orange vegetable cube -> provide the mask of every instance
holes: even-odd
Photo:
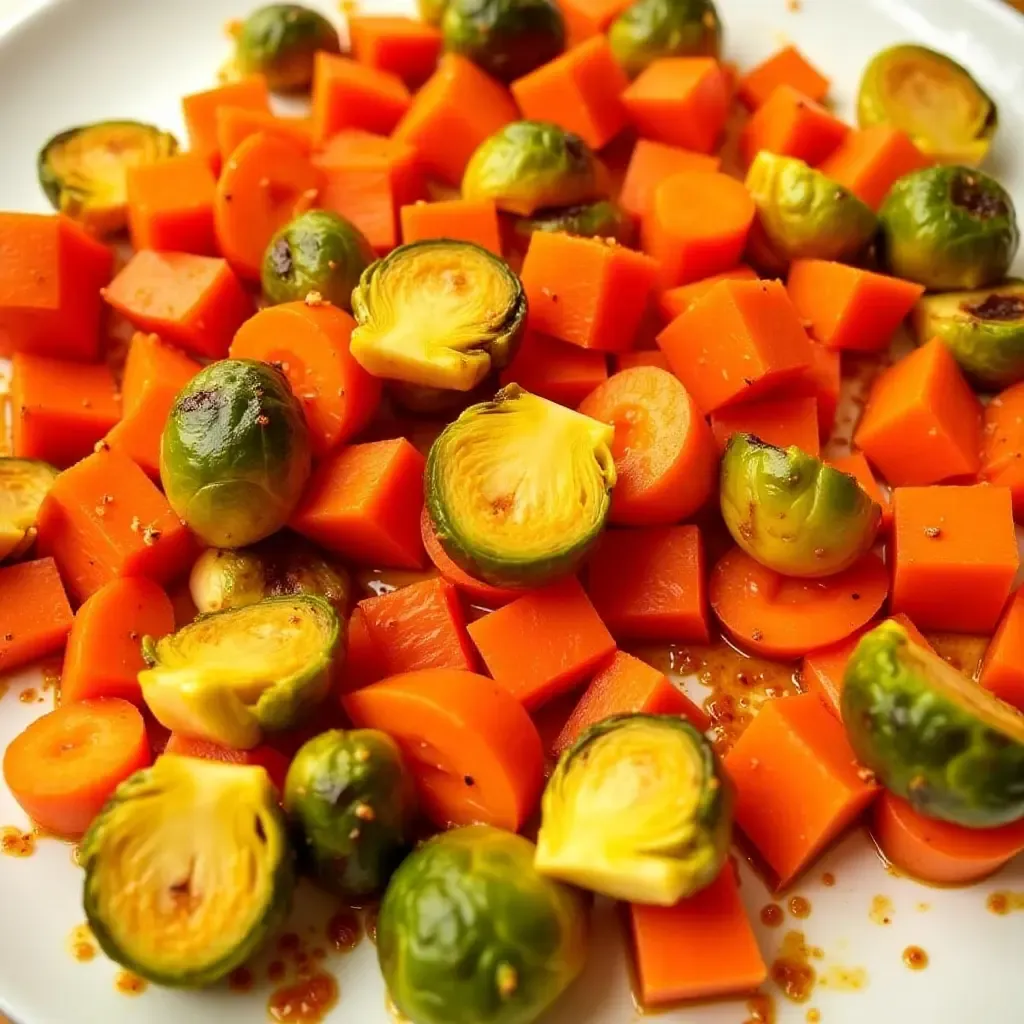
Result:
[[[820,454],[819,425],[816,398],[799,398],[768,399],[720,409],[710,415],[710,426],[722,450],[734,433],[751,433],[762,440],[781,448],[795,446],[816,457]]]
[[[868,205],[877,210],[895,181],[907,174],[931,165],[933,161],[920,151],[905,132],[889,125],[883,124],[850,131],[830,156],[821,163],[819,170],[829,178],[848,189]]]
[[[774,389],[772,393],[772,398],[814,398],[816,402],[819,433],[822,438],[828,438],[831,434],[836,420],[842,380],[840,352],[811,341],[811,364],[797,378]]]
[[[345,659],[341,667],[339,688],[342,695],[347,694],[384,678],[385,672],[382,656],[370,632],[365,616],[357,605],[353,610],[349,620],[346,635],[346,648]]]
[[[780,155],[798,158],[813,166],[822,162],[835,151],[850,130],[848,126],[806,95],[789,85],[780,85],[773,91],[768,99],[750,118],[743,130],[740,143],[743,159],[748,166],[760,151],[765,150]]]
[[[835,468],[855,477],[869,497],[882,508],[882,516],[880,528],[883,533],[888,533],[892,523],[892,507],[888,494],[884,492],[875,477],[865,456],[859,452],[853,452],[848,455],[830,458],[826,461]]]
[[[787,85],[801,92],[812,100],[820,103],[827,95],[830,83],[828,79],[812,66],[800,51],[793,45],[785,47],[744,75],[737,84],[737,93],[742,102],[751,110],[755,110],[765,103],[778,86]]]
[[[618,15],[630,5],[631,0],[561,0],[559,7],[564,16],[570,43],[575,44],[605,32]]]
[[[655,190],[661,182],[680,172],[695,171],[710,173],[718,172],[720,165],[719,158],[648,139],[638,139],[631,153],[619,197],[620,206],[638,220],[646,213],[653,199]]]
[[[496,206],[493,200],[475,200],[456,199],[436,202],[418,201],[400,208],[401,235],[403,243],[436,238],[447,238],[475,243],[500,257],[502,253],[500,225]]]
[[[159,161],[127,168],[128,224],[133,248],[185,252],[214,256],[218,252],[213,225],[213,202],[216,184],[207,160],[197,153],[184,153]]]
[[[528,391],[574,409],[600,384],[609,378],[605,354],[599,351],[588,349],[528,330],[512,362],[502,372],[500,378],[501,387],[515,381]]]
[[[72,626],[73,614],[53,558],[41,558],[0,568],[0,618],[4,627],[0,631],[0,672],[5,674],[62,648]]]
[[[189,144],[187,149],[205,159],[215,173],[219,170],[221,160],[217,132],[217,111],[222,107],[244,108],[270,114],[269,91],[263,75],[252,75],[235,82],[230,82],[210,90],[185,96],[182,100],[182,106]]]
[[[658,307],[666,323],[685,312],[697,301],[704,296],[719,282],[736,280],[751,281],[759,279],[758,274],[749,266],[741,265],[734,268],[691,283],[667,289],[658,296]]]
[[[315,56],[311,97],[314,146],[321,146],[333,135],[344,129],[359,129],[379,135],[389,135],[409,108],[411,96],[405,84],[395,75],[360,64],[346,57],[319,50]]]
[[[255,134],[262,134],[281,139],[291,144],[308,156],[312,146],[312,123],[310,118],[280,117],[266,111],[238,107],[224,106],[217,109],[215,113],[216,135],[218,148],[222,162],[227,160],[243,141]]]
[[[441,51],[442,35],[438,28],[408,17],[351,15],[347,18],[352,55],[357,62],[398,77],[409,87],[419,86],[433,74]]]
[[[1006,607],[985,654],[980,679],[981,685],[1003,700],[1024,711],[1024,591],[1018,590]]]
[[[1024,520],[1024,382],[1012,386],[991,400],[983,409],[982,445],[980,477],[990,483],[1009,487],[1013,498],[1014,512],[1018,521]]]

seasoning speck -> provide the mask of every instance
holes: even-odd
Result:
[[[788,906],[789,911],[792,916],[799,919],[804,919],[810,916],[811,910],[811,902],[806,898],[798,895],[790,898]]]
[[[924,534],[931,539],[936,539],[940,537],[942,533],[941,528],[932,526],[924,528]]]
[[[870,920],[876,924],[881,925],[888,925],[892,923],[893,908],[893,902],[888,896],[882,895],[875,895],[872,900],[869,915]]]
[[[136,974],[126,970],[122,970],[115,976],[115,987],[121,994],[129,996],[139,996],[147,989],[147,982]]]
[[[761,908],[759,915],[761,921],[765,926],[774,928],[780,926],[783,922],[785,916],[781,906],[775,903],[770,903]]]
[[[902,958],[904,963],[909,969],[917,971],[922,970],[928,966],[929,960],[928,954],[920,946],[912,945],[906,948],[903,952]]]

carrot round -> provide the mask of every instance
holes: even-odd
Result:
[[[710,429],[690,395],[676,377],[656,366],[640,366],[618,372],[597,388],[580,404],[580,412],[615,427],[612,449],[617,473],[610,514],[611,522],[626,525],[670,525],[688,517],[705,504],[717,482],[718,450]]]
[[[177,733],[171,733],[165,745],[164,753],[184,756],[230,764],[262,766],[280,793],[282,791],[290,762],[288,757],[273,747],[264,744],[247,750],[238,750],[222,746],[203,739],[187,736]]]
[[[838,643],[871,620],[883,604],[888,592],[888,574],[881,560],[872,552],[844,572],[822,579],[800,579],[783,576],[763,566],[738,548],[733,548],[715,565],[709,581],[709,597],[712,608],[725,630],[745,650],[768,658],[795,659],[815,649]]]
[[[33,722],[9,744],[3,759],[3,776],[13,796],[34,822],[47,831],[72,838],[83,834],[119,783],[151,762],[150,750],[143,716],[133,704],[117,698],[104,698],[63,705]]]
[[[355,726],[383,729],[397,741],[416,778],[424,812],[439,827],[480,822],[516,832],[535,809],[543,783],[543,749],[537,730],[524,708],[504,687],[481,675],[448,669],[432,669],[398,675],[345,696],[341,702]]]
[[[237,274],[258,281],[264,252],[274,233],[296,215],[315,205],[322,177],[298,145],[264,133],[256,133],[241,143],[226,161],[218,183],[214,204],[215,231],[219,248]]]

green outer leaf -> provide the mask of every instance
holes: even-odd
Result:
[[[718,58],[722,47],[722,25],[714,0],[636,0],[612,22],[608,32],[609,43],[614,55],[631,79],[635,77],[654,60],[669,57],[705,56]]]
[[[530,217],[518,218],[515,223],[516,232],[528,238],[534,231],[564,233],[580,237],[612,238],[620,244],[629,246],[634,240],[635,232],[632,218],[619,206],[610,200],[600,200],[588,204],[538,210]]]
[[[235,63],[243,74],[264,74],[271,90],[284,91],[303,89],[312,81],[314,56],[317,51],[339,54],[341,50],[338,34],[331,22],[318,12],[296,4],[270,4],[256,10],[246,18],[236,39]]]

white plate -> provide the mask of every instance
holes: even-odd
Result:
[[[823,1024],[920,1020],[935,1024],[1013,1024],[1024,1020],[1024,993],[1020,985],[1024,914],[997,917],[986,911],[986,896],[994,889],[1024,889],[1024,865],[1018,864],[984,885],[958,890],[929,889],[885,873],[863,832],[854,833],[794,890],[811,899],[812,915],[773,931],[756,924],[763,953],[770,962],[786,930],[800,928],[825,957],[813,964],[826,979],[804,1006],[790,1003],[770,984],[780,1024],[804,1022],[808,1008],[818,1008]],[[0,209],[45,210],[35,178],[35,151],[50,134],[79,121],[128,116],[157,122],[183,136],[179,96],[210,86],[227,50],[222,24],[255,5],[256,0],[70,0],[42,5],[25,0],[0,1],[0,140],[4,157],[0,179]],[[918,41],[943,49],[967,64],[999,100],[1002,123],[991,166],[1024,205],[1024,19],[992,0],[803,0],[800,12],[791,12],[785,0],[719,0],[727,30],[727,57],[746,67],[788,40],[796,42],[834,78],[833,94],[842,113],[849,115],[860,70],[877,48],[900,41]],[[101,959],[78,965],[66,951],[68,934],[81,921],[80,876],[65,845],[44,839],[33,858],[0,858],[0,1009],[22,1024],[143,1021],[164,1024],[185,1020],[252,1023],[266,1018],[267,982],[245,997],[223,989],[197,995],[151,988],[134,1000],[114,991],[115,966]],[[585,975],[543,1024],[625,1024],[636,1019],[616,922],[609,907],[599,913],[593,954]],[[341,998],[329,1021],[356,1024],[389,1024],[372,945],[364,940],[354,953],[327,961],[340,982]],[[46,705],[21,703],[18,692],[39,680],[27,673],[0,702],[0,749]],[[739,1024],[750,1016],[743,1000],[659,1015],[666,1024]],[[760,882],[745,871],[742,892],[753,919],[769,898]],[[330,908],[326,900],[306,891],[300,917],[321,926]],[[924,947],[931,959],[928,969],[913,973],[902,964],[901,953],[911,943]],[[0,825],[28,823],[0,782]],[[892,899],[891,924],[876,924],[869,915],[876,894]],[[865,983],[857,992],[840,983],[844,971],[861,972]],[[375,9],[403,10],[408,0],[368,0]],[[833,889],[818,882],[826,869],[838,879]]]

